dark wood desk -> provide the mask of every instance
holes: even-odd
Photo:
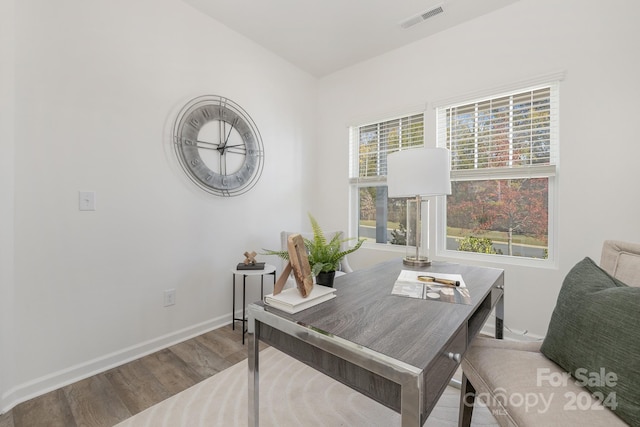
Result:
[[[504,270],[447,263],[435,263],[430,267],[421,269],[405,267],[400,260],[394,260],[336,278],[337,298],[293,315],[285,313],[259,302],[249,305],[249,426],[257,426],[259,410],[259,362],[258,341],[261,340],[387,406],[401,413],[402,426],[421,426],[428,416],[451,379],[465,351],[484,324],[492,309],[496,307],[496,338],[502,338]],[[415,299],[392,295],[391,290],[402,269],[461,274],[471,294],[472,305]]]

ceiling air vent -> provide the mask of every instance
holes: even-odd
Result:
[[[429,10],[414,17],[408,19],[400,24],[402,28],[406,29],[411,27],[443,12],[443,7],[440,5]]]

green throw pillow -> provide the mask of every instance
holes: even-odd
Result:
[[[572,375],[574,380],[588,389],[623,420],[633,426],[640,426],[640,288],[630,287],[609,275],[589,258],[585,258],[568,273],[562,285],[546,336],[541,348],[542,353]]]

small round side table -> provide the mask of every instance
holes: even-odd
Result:
[[[233,288],[232,311],[232,329],[235,330],[235,321],[242,321],[242,344],[245,340],[244,337],[247,330],[245,326],[247,321],[246,316],[246,278],[249,276],[261,276],[261,299],[264,298],[264,275],[273,275],[274,286],[276,282],[276,266],[269,264],[265,264],[264,269],[257,270],[245,269],[240,270],[235,268],[231,269],[233,277]],[[243,285],[242,318],[236,318],[235,311],[236,304],[235,300],[236,290],[236,275],[243,275]]]

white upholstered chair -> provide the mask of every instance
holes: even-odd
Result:
[[[541,384],[537,376],[542,372],[557,374],[559,379],[565,371],[539,351],[543,342],[521,342],[478,337],[464,356],[462,362],[463,374],[459,426],[470,426],[473,407],[472,403],[475,396],[488,406],[494,416],[501,426],[622,426],[627,425],[610,410],[602,407],[591,410],[566,410],[567,399],[562,396],[579,396],[581,406],[592,408],[599,404],[588,391],[570,379],[562,387],[552,384]],[[640,287],[640,244],[617,241],[604,241],[600,263],[600,267],[612,276],[630,286]],[[505,401],[514,397],[535,396],[543,396],[550,402],[545,411],[527,408],[524,402],[519,405],[511,401],[504,405]]]

